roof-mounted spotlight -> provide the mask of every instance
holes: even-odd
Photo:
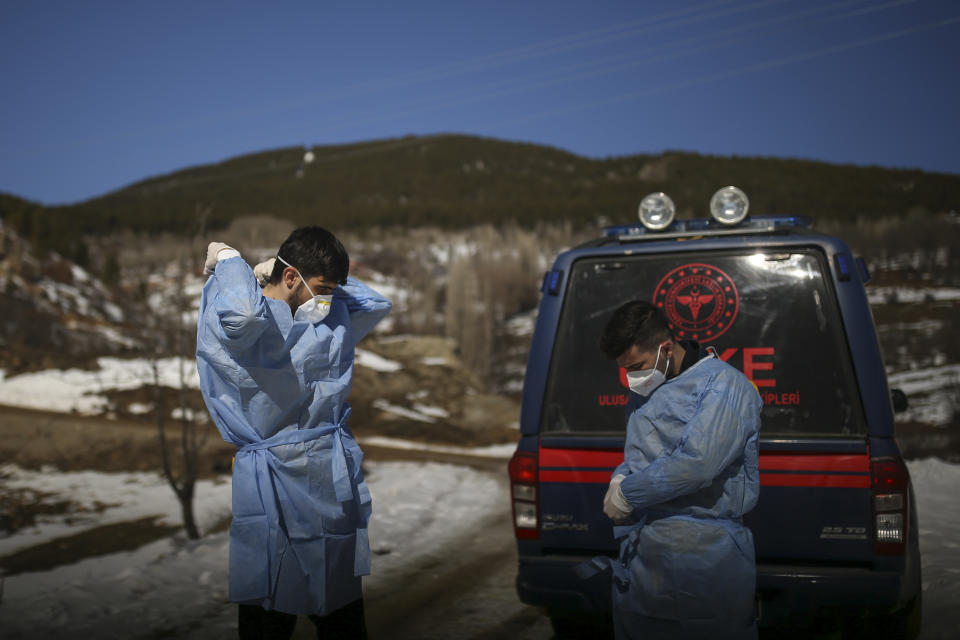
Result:
[[[676,209],[675,205],[671,198],[662,192],[658,192],[649,194],[643,198],[639,206],[639,218],[644,227],[650,230],[655,231],[663,230],[669,226],[675,217]]]
[[[746,194],[740,189],[734,186],[727,186],[714,193],[710,202],[710,213],[716,221],[724,225],[730,226],[738,224],[746,218],[749,208],[749,200]]]

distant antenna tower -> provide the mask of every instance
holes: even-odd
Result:
[[[303,178],[307,166],[315,161],[315,155],[313,152],[311,147],[308,146],[295,173],[295,178]]]

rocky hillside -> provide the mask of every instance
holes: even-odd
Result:
[[[0,367],[12,372],[70,363],[82,365],[101,355],[116,354],[136,350],[140,344],[128,325],[128,317],[120,299],[97,278],[70,260],[55,253],[35,252],[29,243],[0,221],[0,306],[3,310],[3,319],[0,323]]]

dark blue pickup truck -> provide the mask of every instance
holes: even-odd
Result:
[[[631,400],[624,373],[602,355],[596,341],[613,310],[630,299],[650,299],[664,310],[678,340],[695,339],[741,370],[755,385],[763,401],[760,452],[761,491],[758,505],[746,519],[755,537],[757,564],[757,614],[763,627],[839,629],[849,636],[914,637],[920,632],[921,588],[916,509],[909,475],[894,435],[894,408],[864,287],[869,278],[863,261],[855,258],[843,240],[812,232],[809,219],[793,216],[746,217],[747,196],[729,187],[715,219],[672,220],[672,202],[661,193],[641,205],[641,225],[610,228],[598,239],[560,254],[546,276],[524,384],[520,442],[510,464],[512,503],[519,558],[517,588],[521,601],[546,608],[561,636],[575,612],[602,614],[610,609],[609,585],[601,580],[578,580],[572,567],[596,555],[617,555],[611,524],[600,508],[613,468],[623,460],[625,412]],[[729,211],[741,196],[742,212]]]

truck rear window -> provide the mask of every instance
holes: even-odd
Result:
[[[715,347],[719,356],[745,373],[755,384],[763,400],[761,435],[846,436],[866,433],[849,359],[849,352],[821,253],[808,249],[775,252],[671,254],[609,257],[577,260],[570,276],[552,359],[540,432],[617,432],[625,429],[625,407],[631,396],[622,371],[599,351],[598,338],[614,309],[633,298],[651,300],[665,311],[677,338]]]

